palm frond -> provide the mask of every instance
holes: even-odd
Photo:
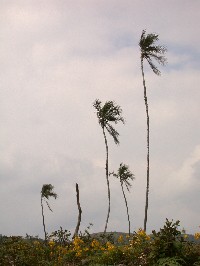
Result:
[[[115,144],[119,144],[119,138],[118,140],[119,134],[115,129],[114,129],[112,125],[108,124],[105,125],[107,126],[105,126],[110,135],[112,136],[115,143]]]
[[[47,206],[52,213],[53,211],[50,206],[47,200],[45,201],[47,205]]]
[[[121,184],[125,184],[125,185],[127,189],[129,193],[130,191],[130,187],[131,189],[132,185],[129,181],[125,180],[121,182],[123,183]]]
[[[98,111],[96,112],[100,112],[101,108],[101,101],[97,99],[96,99],[93,104],[93,107]]]
[[[115,173],[113,172],[115,171],[111,172],[110,171],[109,176],[112,175],[117,178],[118,178],[118,175]]]
[[[154,65],[151,59],[152,58],[147,58],[147,60],[151,68],[156,75],[160,76],[161,74],[160,70],[155,66],[155,63]]]

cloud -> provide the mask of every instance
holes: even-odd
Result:
[[[143,225],[146,179],[146,116],[144,103],[138,42],[142,29],[159,34],[161,43],[167,46],[168,66],[161,68],[162,76],[157,78],[145,63],[145,73],[150,115],[150,198],[148,230],[160,228],[167,216],[177,217],[193,232],[199,218],[197,189],[198,185],[199,159],[199,63],[199,36],[197,32],[199,3],[195,1],[192,5],[185,1],[172,2],[148,1],[89,1],[43,1],[39,4],[34,1],[2,2],[0,13],[2,43],[0,47],[0,77],[1,81],[0,102],[0,187],[1,233],[25,235],[25,233],[43,236],[40,205],[40,190],[43,183],[52,183],[60,198],[50,202],[55,213],[45,212],[48,231],[57,230],[60,225],[73,231],[77,220],[77,211],[75,191],[75,183],[79,182],[81,203],[83,210],[82,231],[90,222],[94,223],[93,231],[103,231],[107,208],[107,192],[105,176],[105,150],[103,137],[92,103],[97,98],[103,101],[113,100],[122,107],[126,125],[115,125],[120,134],[120,145],[116,146],[108,136],[110,170],[116,170],[121,162],[128,163],[136,177],[130,194],[127,194],[133,231]],[[113,179],[111,183],[111,214],[109,224],[109,230],[123,231],[128,229],[123,198],[119,184]],[[192,217],[190,226],[186,217]]]
[[[196,146],[194,150],[182,164],[179,168],[172,172],[167,176],[165,180],[161,179],[159,189],[156,189],[156,183],[153,184],[154,189],[153,194],[153,198],[154,204],[158,205],[157,212],[158,213],[165,218],[171,217],[172,218],[181,220],[181,225],[185,227],[190,231],[190,230],[194,231],[197,230],[198,222],[198,215],[196,212],[196,208],[198,208],[198,204],[197,200],[199,192],[198,191],[200,181],[198,177],[199,173],[200,157],[200,146]],[[191,224],[191,215],[196,223]],[[168,210],[167,213],[168,216],[166,216],[166,210]],[[159,199],[159,204],[157,203]]]
[[[182,194],[184,193],[191,192],[198,185],[199,181],[197,177],[199,168],[200,156],[200,146],[197,146],[191,155],[188,156],[188,157],[183,163],[179,169],[172,173],[171,174],[165,181],[163,185],[164,185],[165,189],[160,196],[166,197],[170,194],[171,197],[178,197]]]

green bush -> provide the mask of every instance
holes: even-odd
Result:
[[[149,257],[152,264],[153,264],[157,263],[160,259],[167,258],[183,258],[184,239],[181,235],[181,231],[179,230],[178,229],[180,221],[173,222],[173,221],[170,222],[167,218],[164,226],[159,232],[153,231],[152,232],[152,238],[151,251]]]

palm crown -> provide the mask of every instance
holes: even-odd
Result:
[[[120,162],[120,166],[118,170],[117,174],[113,172],[111,173],[109,173],[118,178],[119,178],[121,183],[126,185],[125,186],[129,192],[129,188],[133,185],[131,185],[130,180],[134,180],[134,178],[135,178],[133,173],[129,170],[129,166],[125,164],[121,163]]]
[[[122,110],[120,106],[116,105],[115,104],[113,101],[107,101],[102,108],[101,103],[101,101],[97,99],[94,103],[93,105],[97,111],[97,115],[99,122],[99,123],[103,129],[106,128],[109,133],[113,138],[115,143],[118,144],[119,144],[119,139],[118,141],[119,134],[110,123],[112,123],[112,122],[116,124],[121,121],[123,123],[125,122],[122,116],[121,117]]]
[[[160,64],[164,66],[167,61],[167,60],[164,55],[164,53],[168,50],[163,46],[159,45],[155,45],[155,42],[159,40],[158,35],[153,33],[149,34],[146,35],[146,31],[144,29],[143,31],[140,40],[139,44],[141,52],[141,60],[146,59],[150,66],[153,71],[156,75],[160,75],[161,73],[157,67],[155,65],[152,60],[154,59],[156,61]]]
[[[41,194],[41,198],[44,199],[45,199],[45,201],[49,209],[52,211],[52,209],[50,207],[49,203],[46,201],[49,200],[49,197],[54,197],[55,199],[57,198],[57,194],[53,191],[54,188],[55,187],[50,184],[44,184],[42,187]]]

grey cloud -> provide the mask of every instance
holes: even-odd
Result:
[[[145,73],[148,90],[151,132],[150,155],[151,174],[149,217],[148,230],[159,228],[167,216],[181,219],[189,228],[189,221],[185,218],[190,208],[192,218],[191,231],[194,231],[199,216],[197,187],[198,181],[198,162],[189,161],[199,143],[199,67],[197,53],[199,49],[199,37],[197,33],[199,2],[190,5],[187,1],[172,2],[148,1],[91,1],[43,1],[39,3],[32,1],[2,1],[1,15],[0,74],[1,83],[0,98],[0,166],[1,198],[0,209],[3,214],[1,229],[3,234],[42,234],[41,213],[39,199],[41,186],[45,183],[52,183],[59,196],[58,200],[51,202],[54,210],[53,214],[46,212],[48,231],[56,229],[61,225],[73,231],[77,216],[77,210],[75,192],[75,182],[80,184],[81,203],[83,207],[83,219],[81,230],[90,222],[94,223],[93,231],[103,231],[107,206],[107,196],[105,174],[105,153],[104,140],[92,104],[95,99],[113,100],[122,107],[126,121],[126,126],[116,126],[120,134],[120,145],[118,148],[109,137],[110,170],[116,170],[120,162],[128,163],[136,176],[131,193],[128,197],[133,229],[143,226],[146,171],[146,120],[140,66],[138,42],[142,29],[160,34],[160,42],[168,46],[168,67],[161,68],[162,76],[157,78],[145,64]],[[125,210],[120,188],[113,179],[111,185],[112,206],[109,230],[127,230]],[[166,195],[166,183],[170,186],[173,179],[176,185],[188,173],[192,185],[186,187],[174,186],[173,195]],[[160,12],[157,12],[158,3]]]

